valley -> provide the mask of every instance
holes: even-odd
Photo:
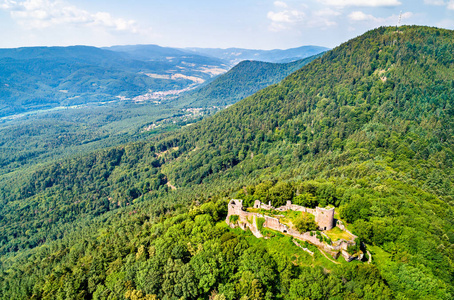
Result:
[[[73,97],[81,104],[58,106],[47,104],[40,108],[24,106],[21,113],[11,114],[0,118],[0,132],[4,135],[0,145],[0,175],[31,167],[35,164],[40,164],[88,153],[95,150],[149,138],[151,136],[175,130],[199,120],[205,116],[211,115],[269,85],[276,83],[300,67],[318,57],[318,55],[286,64],[278,64],[255,62],[246,62],[246,69],[241,65],[222,75],[223,69],[208,69],[192,63],[191,68],[200,68],[202,73],[207,73],[211,76],[222,74],[201,86],[205,79],[174,73],[170,75],[147,74],[147,76],[164,80],[190,80],[190,85],[183,89],[144,93],[133,97],[119,96],[111,96],[102,101],[87,102],[82,94]],[[147,50],[146,55],[137,57],[143,59],[145,57],[159,59],[166,55],[165,60],[177,50],[153,46],[139,46]],[[222,95],[222,99],[212,97],[212,92]],[[38,48],[38,52],[48,55],[45,50]],[[32,48],[18,51],[32,52]],[[73,54],[74,49],[63,49]],[[60,49],[52,49],[49,51],[63,51]],[[6,51],[14,54],[13,50]],[[155,57],[156,53],[162,56]]]

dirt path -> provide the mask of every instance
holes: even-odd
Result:
[[[317,247],[317,248],[327,259],[336,264],[340,264],[340,263],[333,260],[326,255],[326,253],[325,253],[320,249]]]
[[[176,190],[177,188],[169,182],[168,182],[165,184],[173,190]]]

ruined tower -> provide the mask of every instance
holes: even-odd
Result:
[[[317,207],[316,208],[315,220],[321,230],[329,230],[333,228],[334,224],[334,208],[327,208],[329,209]]]
[[[243,205],[242,200],[236,199],[231,199],[231,200],[228,205],[228,215],[240,215],[244,212],[243,209]]]

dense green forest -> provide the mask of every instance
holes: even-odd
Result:
[[[0,61],[9,61],[8,68],[4,68],[5,91],[17,88],[24,97],[11,93],[4,94],[4,112],[7,116],[0,118],[0,174],[5,174],[21,169],[28,173],[33,169],[35,164],[41,165],[58,159],[72,157],[100,149],[143,139],[156,134],[171,131],[199,120],[269,85],[274,84],[313,59],[311,58],[286,64],[276,64],[257,62],[248,62],[242,63],[226,74],[218,75],[213,83],[195,91],[197,98],[191,92],[186,96],[177,98],[174,96],[160,101],[128,101],[112,100],[112,96],[120,93],[113,90],[111,85],[105,86],[105,95],[100,98],[95,82],[100,79],[99,72],[114,68],[120,73],[127,72],[133,73],[140,69],[161,73],[171,72],[175,66],[179,66],[180,73],[210,81],[210,75],[197,70],[207,65],[222,67],[223,62],[215,58],[202,56],[186,51],[154,45],[137,45],[135,46],[118,46],[100,49],[92,47],[37,47],[10,49],[0,49]],[[182,88],[194,83],[183,78],[167,79],[158,79],[167,86],[156,86],[156,82],[149,82],[141,87],[153,85],[155,89]],[[88,68],[96,68],[82,81],[91,84],[94,88],[87,97],[87,87],[78,79],[72,74],[85,72]],[[121,78],[119,83],[126,92],[133,92],[135,88],[123,86],[125,78]],[[55,84],[61,80],[65,80],[65,91]],[[293,54],[303,55],[308,51],[294,49]],[[29,85],[24,89],[23,84],[31,81],[35,82],[37,86]],[[156,124],[155,128],[144,130],[149,124]],[[169,86],[173,82],[179,81],[180,86]],[[214,94],[222,96],[223,99],[210,97]],[[208,107],[192,111],[191,107]],[[33,80],[26,79],[21,75],[32,76]],[[284,57],[278,54],[273,54],[276,59]],[[27,74],[18,74],[26,68]],[[21,101],[31,95],[33,99]],[[8,101],[10,97],[14,98],[14,102]],[[140,94],[148,91],[141,89]],[[14,112],[21,114],[7,115]],[[47,96],[39,97],[40,93]]]
[[[27,174],[2,176],[0,183],[0,246],[1,256],[0,296],[6,299],[91,299],[416,299],[452,299],[454,295],[454,189],[453,185],[454,133],[454,31],[403,25],[372,30],[328,52],[277,84],[270,86],[222,111],[193,125],[143,141],[110,148],[84,156],[47,165]],[[284,236],[257,240],[249,233],[231,229],[225,225],[226,203],[230,197],[257,198],[277,202],[294,197],[310,206],[332,204],[372,255],[372,263],[359,262],[334,264],[318,254],[311,258]]]
[[[242,61],[225,74],[218,77],[211,82],[178,98],[176,101],[181,104],[186,103],[187,106],[194,107],[227,106],[235,103],[244,98],[249,96],[262,89],[268,86],[279,82],[289,75],[321,55],[318,55],[288,63],[270,63],[258,61]]]
[[[209,109],[192,112],[185,112],[179,107],[172,104],[156,104],[147,102],[135,103],[126,101],[109,103],[104,105],[85,105],[58,110],[56,109],[27,115],[0,123],[0,174],[6,174],[20,169],[27,173],[37,164],[41,165],[53,161],[85,154],[100,149],[145,139],[157,134],[170,131],[195,122],[215,111]],[[157,123],[162,125],[152,129],[147,129],[148,125]]]
[[[248,96],[261,89],[276,83],[319,56],[319,55],[286,64],[277,64],[254,61],[246,61],[239,64],[226,73],[218,76],[211,82],[183,96],[166,100],[161,103],[125,101],[112,101],[67,107],[62,107],[25,113],[17,117],[5,117],[0,120],[0,174],[9,173],[19,168],[24,169],[36,164],[41,164],[58,159],[86,153],[91,151],[147,138],[151,135],[171,131],[199,120],[204,116],[209,115]],[[128,51],[127,54],[142,59],[149,57],[160,61],[170,54],[182,57],[188,54],[175,49],[149,45],[142,46],[124,46],[112,47],[118,51]],[[144,131],[145,125],[166,123],[151,130]],[[190,108],[198,108],[192,112]]]

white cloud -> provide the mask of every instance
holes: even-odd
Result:
[[[289,9],[287,5],[280,1],[275,1],[275,6],[282,9],[279,11],[270,11],[267,13],[267,17],[271,22],[269,29],[272,31],[280,31],[288,29],[292,27],[292,25],[303,21],[305,14],[304,12],[299,10],[293,9]],[[285,4],[285,6],[281,4]]]
[[[284,10],[286,11],[274,12],[270,11],[267,15],[268,19],[272,20],[273,22],[284,23],[294,23],[299,21],[303,18],[305,14],[302,12],[295,10]]]
[[[450,0],[448,3],[447,8],[450,10],[454,10],[454,0]]]
[[[338,11],[329,8],[325,8],[327,9],[324,9],[312,12],[312,14],[307,23],[308,28],[309,27],[317,27],[326,28],[330,27],[338,25],[337,24],[336,20],[335,22],[336,17],[343,15]]]
[[[379,21],[379,18],[377,18],[372,15],[370,15],[366,14],[361,11],[354,11],[348,15],[348,18],[353,21]]]
[[[354,22],[368,22],[374,24],[374,26],[383,25],[383,26],[390,25],[396,25],[400,17],[396,15],[392,15],[386,18],[381,18],[368,14],[363,13],[365,12],[360,11],[354,11],[348,15],[349,20],[350,20]],[[404,12],[406,13],[402,13],[401,17],[402,21],[410,18],[414,16],[412,12]]]
[[[281,1],[275,1],[274,4],[274,6],[282,8],[287,8],[288,6],[285,2]]]
[[[320,0],[318,1],[326,5],[342,7],[350,6],[371,7],[381,7],[398,6],[402,4],[400,1],[396,0]]]
[[[59,0],[27,0],[23,1],[7,0],[3,0],[0,4],[0,8],[10,12],[11,17],[24,27],[29,29],[44,28],[53,26],[70,25],[76,26],[81,25],[91,27],[95,26],[117,31],[123,31],[137,33],[142,31],[134,20],[125,20],[121,18],[116,18],[106,12],[101,12],[91,13],[87,11]]]
[[[404,14],[403,12],[401,16],[402,20],[409,19],[415,15],[411,12],[405,12]]]
[[[448,0],[448,2],[446,2],[443,0],[424,0],[424,3],[430,5],[442,6],[446,5],[447,9],[452,10],[454,10],[454,0]]]
[[[267,13],[267,17],[271,22],[268,29],[275,32],[279,31],[290,30],[297,30],[303,28],[301,27],[312,28],[316,27],[322,29],[337,25],[335,18],[341,15],[341,13],[335,10],[328,8],[316,11],[310,11],[308,6],[302,5],[295,9],[285,4],[285,8],[280,2],[282,1],[277,1],[273,4],[276,6],[276,11],[270,11]]]
[[[339,24],[338,23],[329,19],[325,18],[311,18],[307,23],[307,27],[312,28],[317,28],[326,29],[329,27],[335,26]]]

